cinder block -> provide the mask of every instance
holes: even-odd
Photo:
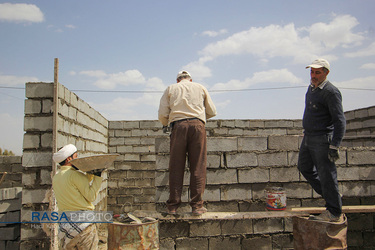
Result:
[[[124,129],[124,125],[125,121],[109,121],[108,125],[109,129],[122,129],[120,130]]]
[[[274,167],[270,169],[270,182],[298,182],[299,180],[299,170],[296,168],[298,167]]]
[[[265,126],[265,121],[263,120],[250,120],[249,123],[249,127],[252,128],[264,128]]]
[[[11,200],[4,200],[0,202],[0,211],[17,211],[21,209],[21,199],[13,199]]]
[[[53,137],[52,133],[43,133],[41,136],[41,146],[46,148],[48,147],[52,148],[53,138]]]
[[[172,222],[168,221],[164,221],[160,224],[159,231],[159,235],[161,239],[166,238],[187,237],[189,237],[189,233],[190,227],[189,223],[186,221],[180,221],[176,222],[174,221]]]
[[[342,195],[346,197],[362,197],[371,196],[375,195],[375,193],[372,193],[371,188],[371,184],[367,182],[359,181],[355,182],[342,182],[340,186],[342,187]]]
[[[299,136],[286,135],[284,136],[269,136],[268,139],[268,149],[281,150],[298,150],[299,146]]]
[[[52,195],[51,190],[49,189],[26,189],[24,188],[22,192],[22,204],[37,203],[48,203],[51,195]]]
[[[287,183],[283,184],[284,189],[288,198],[298,198],[300,199],[305,198],[312,198],[312,189],[309,183]]]
[[[30,167],[50,166],[52,165],[52,152],[24,152],[23,154],[22,161],[22,165],[27,168]]]
[[[287,152],[280,152],[272,153],[270,152],[266,154],[259,154],[258,157],[258,165],[261,166],[285,166],[288,164],[287,159]]]
[[[25,114],[37,114],[41,113],[42,105],[41,101],[40,100],[26,99],[25,102]]]
[[[220,201],[220,189],[216,186],[210,187],[212,186],[206,186],[205,192],[204,192],[203,196],[203,200],[210,202],[211,201]]]
[[[227,167],[230,168],[246,167],[257,166],[257,155],[254,153],[242,153],[232,154],[228,153],[224,155],[226,156]]]
[[[256,237],[246,238],[242,240],[242,249],[273,249],[272,246],[272,240],[271,236],[266,235],[261,237]]]
[[[29,82],[27,83],[26,84],[26,90],[25,90],[27,99],[28,98],[44,98],[46,97],[53,98],[54,89],[54,85],[51,83],[37,83]]]
[[[257,219],[253,220],[254,230],[254,234],[258,234],[271,233],[283,232],[284,229],[283,224],[283,218],[266,218],[264,219]]]
[[[238,150],[245,151],[262,151],[267,150],[267,137],[244,137],[242,138],[238,138]]]
[[[187,250],[193,250],[208,249],[208,239],[206,238],[192,238],[188,237],[190,238],[177,238],[176,241],[176,249]]]
[[[228,132],[229,135],[234,136],[242,136],[244,134],[244,130],[240,128],[236,128],[234,129],[230,129]]]
[[[150,128],[162,128],[162,124],[158,121],[154,120],[155,121],[140,121],[139,124],[141,129]]]
[[[253,221],[249,219],[243,219],[241,220],[222,220],[221,225],[222,231],[222,235],[229,235],[240,234],[242,235],[253,234]]]
[[[190,229],[189,236],[192,237],[212,236],[216,236],[221,235],[221,230],[220,221],[195,221],[190,225]]]
[[[216,238],[209,238],[209,250],[225,250],[229,249],[234,250],[240,250],[241,248],[241,240],[240,238],[224,237],[218,237]],[[198,248],[201,249],[203,248]]]
[[[155,138],[155,152],[158,153],[169,153],[170,147],[170,142],[169,137],[162,137],[158,138]]]
[[[13,187],[11,188],[4,188],[0,189],[0,201],[4,200],[15,199],[20,199],[22,194],[22,187]]]
[[[38,148],[40,143],[40,138],[39,134],[26,134],[28,133],[24,134],[23,147],[24,149],[33,148]]]
[[[173,239],[171,238],[167,238],[163,239],[160,239],[159,243],[160,249],[170,250],[174,250],[175,248],[175,243]]]
[[[269,168],[261,168],[257,167],[259,168],[246,169],[242,170],[238,170],[238,182],[241,183],[254,183],[269,182],[270,180]]]
[[[210,152],[215,152],[219,151],[220,152],[237,151],[237,138],[231,137],[225,137],[217,138],[209,137],[207,141],[207,151]]]
[[[221,187],[221,200],[225,201],[234,200],[251,200],[252,196],[251,186],[249,184],[247,185],[226,185]]]
[[[221,166],[221,155],[207,155],[207,168],[220,168]],[[168,168],[168,165],[165,166]],[[168,156],[168,160],[169,162],[169,158]]]
[[[221,170],[223,169],[218,170],[214,170],[208,169],[207,172],[207,184],[230,184],[237,183],[237,171],[233,169]]]
[[[44,117],[46,116],[42,117],[25,117],[24,120],[24,130],[27,131],[45,131],[52,130],[52,126],[53,120],[52,116]]]
[[[16,240],[20,235],[20,224],[15,224],[17,225],[10,225],[6,227],[0,227],[0,240],[7,240],[11,241],[12,240]]]
[[[347,160],[349,165],[357,165],[370,164],[374,164],[375,160],[375,150],[362,150],[364,151],[356,150],[348,150],[347,153]]]
[[[140,128],[140,121],[123,121],[123,128],[126,129],[135,129]]]

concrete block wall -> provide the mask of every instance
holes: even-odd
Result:
[[[345,112],[345,114],[347,121],[346,134],[342,146],[349,147],[375,147],[375,106],[370,106],[372,107],[363,108]]]
[[[2,177],[4,172],[7,172],[6,173],[3,180],[0,184],[0,188],[21,187],[22,187],[22,157],[20,156],[0,156],[0,180]]]
[[[22,196],[22,187],[12,187],[10,188],[4,188],[0,189],[0,249],[10,249],[15,250],[20,249],[20,225],[20,220]],[[4,223],[9,222],[11,223]]]
[[[55,141],[57,149],[69,143],[75,144],[81,156],[103,153],[108,153],[108,121],[99,113],[92,108],[75,94],[60,84],[56,85],[52,83],[26,83],[26,96],[25,105],[23,154],[22,163],[23,169],[22,182],[23,183],[21,221],[30,221],[31,211],[47,211],[56,209],[52,188],[52,178],[56,171],[56,164],[52,162],[52,157]],[[23,223],[21,229],[21,249],[49,249],[54,246],[54,232],[50,227],[38,228],[32,228],[31,224]],[[104,181],[98,198],[95,203],[98,210],[106,210],[107,204],[107,181]],[[56,88],[58,94],[55,96]]]

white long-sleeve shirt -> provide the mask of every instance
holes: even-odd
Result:
[[[188,79],[184,79],[177,83],[170,85],[165,91],[160,101],[160,104],[158,114],[159,121],[165,126],[171,123],[182,119],[193,118],[198,118],[204,122],[208,119],[217,115],[216,108],[206,88],[202,85],[198,83],[192,82]]]

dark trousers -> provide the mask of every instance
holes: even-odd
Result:
[[[169,182],[170,194],[167,206],[169,210],[175,210],[181,205],[181,196],[183,188],[183,183],[186,159],[186,153],[188,156],[190,175],[190,206],[193,208],[199,208],[203,206],[203,202],[202,197],[205,189],[206,179],[207,151],[207,142],[205,126],[203,122],[197,119],[192,120],[178,121],[173,124],[170,140],[170,151],[169,174]]]
[[[307,136],[305,135],[302,142],[299,153],[298,165],[298,169],[316,192],[323,197],[326,202],[326,207],[333,215],[337,216],[342,213],[342,200],[338,189],[337,172],[336,165],[328,159],[329,144],[331,139],[331,135],[311,136]]]

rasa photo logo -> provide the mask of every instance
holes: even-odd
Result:
[[[58,212],[54,211],[50,212],[46,211],[33,211],[31,214],[31,221],[25,223],[113,223],[113,212],[87,211],[74,211]]]

